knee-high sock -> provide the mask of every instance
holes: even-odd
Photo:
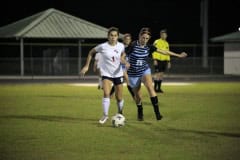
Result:
[[[160,113],[159,108],[158,101],[158,97],[156,96],[154,97],[152,97],[150,98],[154,109],[155,114],[156,113]]]
[[[158,82],[158,80],[154,80],[154,89],[157,90],[159,85]]]
[[[110,98],[103,98],[102,101],[103,114],[106,116],[108,115],[110,104]]]
[[[117,103],[118,109],[118,113],[121,113],[122,115],[122,111],[124,106],[124,100],[119,101]]]
[[[137,108],[138,113],[138,117],[141,118],[143,117],[143,111],[142,102],[141,102],[137,104],[137,106],[138,110]]]
[[[142,109],[143,107],[142,106],[142,102],[141,101],[137,104],[137,108],[138,108]]]
[[[159,80],[157,81],[158,85],[158,90],[162,89],[161,88],[162,80]]]

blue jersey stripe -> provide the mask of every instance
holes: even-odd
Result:
[[[130,67],[127,72],[129,76],[140,77],[143,75],[143,74],[149,67],[148,61],[150,52],[150,47],[148,45],[144,47],[141,47],[137,44],[139,43],[133,43],[132,49],[130,53],[128,53],[129,63],[130,63]]]

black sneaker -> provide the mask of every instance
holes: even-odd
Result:
[[[163,93],[165,92],[161,89],[160,88],[159,93]]]
[[[156,113],[156,118],[157,120],[161,120],[163,117],[159,112],[157,115]]]
[[[122,111],[118,111],[118,113],[123,115],[123,111],[121,110]]]
[[[164,91],[162,89],[158,89],[154,91],[157,93],[164,93]]]
[[[143,116],[139,115],[138,116],[138,121],[144,121],[144,120]]]
[[[143,121],[144,120],[143,117],[143,110],[138,108],[138,118],[137,116],[138,121]]]

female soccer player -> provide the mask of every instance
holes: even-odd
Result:
[[[132,90],[132,89],[129,84],[129,81],[127,73],[127,69],[125,65],[122,65],[123,71],[124,81],[126,82],[128,90],[134,100],[135,96],[133,91]],[[130,33],[125,33],[123,37],[123,43],[126,49],[128,46],[129,46],[132,41],[132,37]],[[115,90],[115,88],[113,85],[110,93],[111,98]],[[127,62],[128,61],[128,57],[126,57]]]
[[[101,54],[101,61],[100,70],[102,78],[103,88],[103,98],[102,100],[103,114],[102,118],[99,121],[100,124],[104,124],[107,121],[110,104],[110,92],[112,84],[114,84],[116,88],[116,97],[118,109],[118,113],[122,113],[123,107],[123,103],[124,103],[122,95],[123,87],[122,82],[123,84],[123,72],[121,64],[125,64],[128,68],[129,67],[129,63],[125,60],[125,55],[124,48],[125,50],[123,43],[119,42],[118,41],[119,33],[119,29],[115,27],[111,27],[108,32],[108,41],[104,43],[98,45],[90,50],[88,54],[87,60],[85,65],[80,72],[80,73],[83,77],[88,70],[93,55],[98,52]]]
[[[127,72],[128,72],[128,74],[130,85],[133,89],[135,95],[136,95],[135,99],[138,110],[138,120],[141,121],[143,120],[143,107],[142,107],[141,86],[142,80],[149,94],[151,102],[152,103],[155,114],[157,120],[161,120],[162,119],[162,115],[160,114],[158,102],[158,98],[152,84],[152,77],[151,73],[150,66],[148,63],[148,59],[150,55],[151,56],[154,51],[156,51],[162,54],[165,54],[182,58],[182,57],[186,57],[188,55],[185,53],[177,54],[170,51],[166,51],[158,49],[154,46],[153,45],[149,45],[148,42],[151,37],[151,33],[149,28],[142,28],[139,34],[139,40],[135,41],[125,50],[127,55],[129,59],[130,67]]]

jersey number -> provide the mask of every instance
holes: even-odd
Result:
[[[136,63],[137,66],[142,66],[143,64],[142,60],[137,60]]]

